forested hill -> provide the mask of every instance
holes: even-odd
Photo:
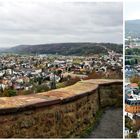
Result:
[[[108,51],[112,50],[118,53],[123,53],[123,46],[122,44],[104,43],[57,43],[53,44],[48,44],[30,45],[21,45],[5,50],[5,52],[21,53],[25,53],[27,54],[31,53],[36,54],[34,53],[43,54],[51,54],[68,55],[85,55],[102,54],[107,54],[108,52]]]
[[[140,20],[138,19],[136,20],[127,20],[125,23],[125,32],[126,36],[139,37],[140,37],[140,28],[139,30],[140,26]]]

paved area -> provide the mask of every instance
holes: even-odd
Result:
[[[99,124],[93,131],[89,137],[90,138],[122,138],[123,136],[123,109],[119,108],[120,109],[107,109],[103,115],[99,123]]]

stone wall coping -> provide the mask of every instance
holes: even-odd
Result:
[[[92,80],[88,80],[80,81],[73,85],[66,87],[45,92],[34,94],[26,95],[22,95],[11,97],[0,97],[0,114],[5,114],[16,113],[22,111],[38,108],[38,107],[49,106],[57,104],[61,104],[75,100],[93,93],[93,91],[97,90],[100,85],[110,85],[115,83],[116,85],[117,83],[119,84],[124,82],[121,80],[114,80],[108,79],[110,80],[104,79],[90,79]]]

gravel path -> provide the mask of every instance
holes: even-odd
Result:
[[[103,115],[102,116],[101,120],[100,121],[98,126],[97,124],[97,126],[93,131],[89,137],[90,138],[122,138],[123,136],[123,109],[119,108],[120,109],[107,109]]]

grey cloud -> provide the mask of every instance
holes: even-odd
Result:
[[[84,3],[86,2],[80,3],[66,3],[62,2],[56,3],[48,2],[44,0],[30,0],[26,1],[22,0],[13,0],[15,1],[7,0],[0,0],[0,47],[8,47],[13,46],[19,44],[32,44],[45,43],[68,42],[113,42],[122,43],[123,39],[123,19],[122,21],[123,14],[122,7],[122,3],[98,3],[92,2]]]

